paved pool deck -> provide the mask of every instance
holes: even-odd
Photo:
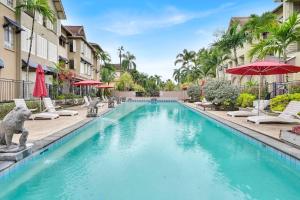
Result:
[[[28,142],[26,143],[34,143],[33,150],[35,152],[45,147],[54,142],[67,135],[71,132],[83,126],[95,118],[86,118],[87,111],[86,107],[77,106],[75,107],[70,107],[66,110],[74,110],[78,111],[78,115],[72,116],[60,116],[59,118],[51,120],[29,120],[25,122],[24,126],[29,131]],[[12,166],[16,162],[0,161],[0,172]],[[98,112],[100,116],[110,110],[106,103],[103,108],[99,108]],[[18,143],[19,137],[18,135],[15,135],[13,139],[14,142]]]
[[[283,130],[290,130],[296,125],[294,124],[260,124],[258,125],[254,123],[250,122],[247,121],[247,117],[233,117],[226,115],[227,111],[218,111],[210,110],[209,108],[205,110],[205,113],[206,112],[215,116],[221,118],[225,120],[242,126],[270,137],[275,139],[279,139],[280,131]],[[192,103],[185,103],[185,104],[198,110],[203,111],[203,108]]]

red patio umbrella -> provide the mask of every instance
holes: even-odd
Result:
[[[226,74],[227,73],[238,75],[258,75],[260,76],[259,87],[259,97],[258,108],[260,108],[259,106],[261,93],[261,79],[263,75],[276,75],[294,73],[300,72],[300,67],[288,64],[281,63],[272,61],[258,61],[253,63],[229,69],[226,70]],[[258,110],[258,116],[259,114],[259,109]]]
[[[83,80],[85,81],[80,81],[72,84],[75,86],[86,86],[99,85],[103,83],[98,81],[92,80]]]
[[[45,81],[45,76],[44,71],[41,65],[38,65],[36,71],[36,79],[34,87],[33,96],[36,97],[40,98],[40,111],[41,109],[41,100],[42,98],[47,96],[48,95],[46,86]]]

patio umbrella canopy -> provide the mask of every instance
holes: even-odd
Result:
[[[75,86],[86,86],[99,85],[103,83],[98,81],[92,80],[83,80],[85,81],[82,81],[78,82],[72,84]]]
[[[258,75],[260,76],[259,87],[259,97],[258,108],[260,108],[260,103],[261,89],[261,79],[263,75],[279,75],[284,74],[295,73],[300,72],[300,67],[288,64],[281,63],[277,62],[265,61],[258,61],[248,65],[244,65],[239,67],[228,69],[227,68],[226,73],[228,73],[238,75]],[[258,109],[258,116],[259,114],[259,110],[261,109]]]
[[[47,96],[48,95],[46,86],[45,81],[45,76],[44,71],[41,65],[38,65],[36,71],[36,79],[34,87],[33,96],[36,97],[40,98],[40,111],[41,109],[41,100],[42,98]]]
[[[41,97],[46,97],[48,95],[46,86],[45,81],[45,77],[44,70],[43,70],[41,65],[38,65],[37,69],[36,70],[36,79],[34,87],[33,96],[36,97],[43,98]]]
[[[296,73],[300,71],[300,67],[298,67],[293,65],[275,62],[261,61],[257,62],[255,62],[251,64],[229,69],[225,72],[228,73],[238,75],[276,75],[292,73]]]

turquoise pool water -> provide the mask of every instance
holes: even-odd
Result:
[[[295,200],[300,198],[300,175],[299,171],[273,155],[262,147],[242,137],[234,131],[177,103],[160,103],[156,104],[144,103],[126,103],[102,118],[96,120],[78,131],[76,135],[62,144],[52,148],[0,179],[0,200],[139,200],[232,200],[250,199],[269,200],[274,199]]]

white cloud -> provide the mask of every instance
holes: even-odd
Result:
[[[214,9],[209,10],[200,12],[190,12],[182,11],[173,6],[168,6],[160,11],[154,12],[149,15],[149,14],[119,11],[107,13],[102,22],[101,29],[107,31],[121,35],[134,35],[142,33],[146,31],[155,29],[171,27],[176,25],[183,24],[191,20],[197,19],[204,18],[209,16],[223,11],[233,6],[233,3],[228,3],[220,6]]]

